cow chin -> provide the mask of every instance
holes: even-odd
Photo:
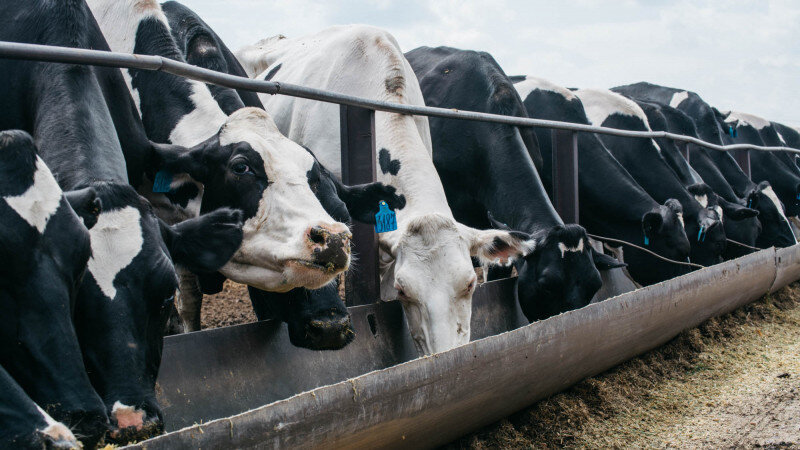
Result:
[[[274,292],[287,292],[295,288],[301,287],[311,289],[319,289],[332,281],[341,273],[349,268],[350,258],[348,258],[347,263],[340,267],[329,264],[324,266],[308,260],[295,259],[287,261],[277,270],[230,261],[219,271],[226,277],[235,282],[245,284],[262,290]]]

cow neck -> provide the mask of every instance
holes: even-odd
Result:
[[[198,144],[212,136],[224,123],[227,117],[222,111],[205,84],[166,73],[129,69],[123,71],[125,80],[137,106],[149,138],[157,142],[177,144],[189,147]],[[156,55],[183,62],[183,57],[173,39],[168,22],[159,5],[155,1],[113,0],[90,0],[90,5],[112,51]]]
[[[394,174],[388,169],[385,173],[378,161],[377,168],[377,180],[395,187],[398,193],[405,196],[406,206],[397,212],[399,222],[405,218],[435,213],[453,217],[440,178],[435,168],[431,157],[427,150],[413,117],[380,111],[375,114],[376,143],[377,149],[387,149],[390,160],[399,161],[399,170]]]
[[[481,203],[498,220],[506,224],[512,229],[533,234],[548,230],[563,223],[549,199],[518,129],[500,125],[498,127],[513,129],[510,134],[507,130],[485,134],[494,138],[491,146],[480,146],[497,152],[490,155],[486,152],[472,160],[485,162],[487,168],[483,174],[488,178],[480,181],[485,186],[475,186],[476,190],[475,194]],[[498,142],[497,137],[504,134],[504,138]]]
[[[71,190],[98,180],[128,183],[125,159],[98,81],[90,67],[42,63],[31,75],[33,82],[31,93],[34,114],[32,131],[42,159],[47,163],[63,190]],[[91,23],[91,13],[81,4],[70,2],[44,2],[40,4],[41,14],[48,16],[48,26],[43,28],[38,38],[40,43],[73,47],[89,48],[89,37],[86,27],[75,27],[76,23]]]
[[[702,178],[704,183],[711,187],[714,192],[721,196],[726,200],[732,202],[739,202],[740,198],[725,178],[721,171],[704,150],[694,144],[688,144],[692,167],[699,173]]]

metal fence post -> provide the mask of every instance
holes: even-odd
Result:
[[[733,155],[736,161],[740,167],[749,179],[751,176],[751,172],[750,157],[749,150],[734,150]]]
[[[554,207],[565,223],[579,223],[578,176],[578,156],[577,133],[573,131],[553,129],[552,134],[553,149],[552,160],[553,189]]]
[[[374,110],[340,104],[340,127],[342,182],[348,185],[369,183],[376,181],[375,114]],[[354,222],[352,227],[353,239],[352,246],[353,252],[358,258],[358,266],[348,272],[345,281],[345,299],[348,306],[369,304],[378,301],[380,293],[377,238],[373,225]]]

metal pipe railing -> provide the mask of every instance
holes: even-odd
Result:
[[[0,57],[6,58],[93,65],[159,71],[219,86],[270,94],[284,95],[395,113],[498,123],[526,127],[538,127],[639,138],[667,138],[693,144],[718,151],[750,150],[776,152],[784,151],[800,155],[800,150],[788,147],[766,147],[749,144],[738,144],[725,146],[709,143],[693,137],[662,131],[633,131],[564,122],[518,117],[435,107],[409,105],[373,100],[286,83],[252,79],[226,74],[157,56],[132,54],[42,45],[0,41]]]

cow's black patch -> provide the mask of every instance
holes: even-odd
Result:
[[[172,190],[165,194],[172,204],[179,205],[184,208],[187,206],[189,201],[195,198],[199,195],[199,189],[195,183],[189,182],[182,185],[176,189]]]
[[[383,147],[379,152],[379,163],[382,173],[385,174],[389,173],[392,175],[397,175],[401,167],[401,162],[398,160],[393,160],[388,150]]]
[[[266,81],[270,81],[277,73],[280,69],[282,65],[283,64],[278,64],[278,65],[269,70],[267,74],[264,79]]]

